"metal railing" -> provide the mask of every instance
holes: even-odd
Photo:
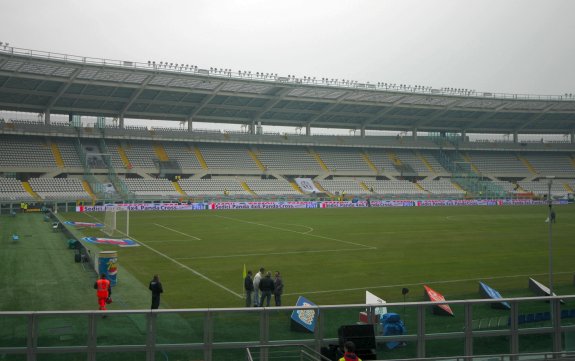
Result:
[[[338,327],[355,324],[361,311],[366,311],[369,320],[379,305],[339,305],[295,307],[153,310],[71,311],[27,312],[0,312],[0,357],[25,357],[29,361],[45,359],[51,354],[76,354],[79,360],[114,359],[151,361],[169,359],[237,360],[246,359],[246,349],[250,349],[251,359],[259,361],[273,360],[275,347],[294,345],[303,349],[311,348],[310,357],[316,357],[324,346],[338,344]],[[566,306],[575,296],[567,296],[447,301],[455,316],[440,316],[432,313],[430,308],[447,302],[414,302],[386,304],[387,309],[399,311],[408,330],[404,335],[384,336],[379,325],[374,325],[378,359],[464,358],[468,360],[486,357],[507,360],[521,359],[530,354],[544,354],[564,358],[575,349],[575,317]],[[290,315],[297,310],[312,311],[316,318],[314,333],[292,331]],[[476,319],[487,313],[497,313],[508,321],[478,329]],[[511,310],[491,310],[489,303],[509,301]],[[389,349],[386,344],[393,341],[406,343],[402,348]],[[527,321],[525,315],[541,314],[547,316]],[[105,355],[121,355],[121,358],[109,358]],[[260,349],[255,358],[255,349]]]
[[[461,97],[514,100],[571,101],[575,100],[574,94],[556,95],[511,94],[505,93],[487,92],[463,89],[447,88],[434,88],[426,86],[414,86],[398,84],[360,82],[348,80],[311,77],[281,76],[271,73],[232,71],[231,69],[203,68],[186,64],[143,62],[120,60],[81,56],[21,48],[10,46],[0,46],[0,54],[6,54],[84,64],[101,65],[133,69],[149,70],[176,73],[192,74],[220,78],[230,78],[269,82],[293,83],[299,86],[316,86],[359,89],[400,93],[409,93]]]

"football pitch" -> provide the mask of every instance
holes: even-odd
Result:
[[[301,295],[318,304],[350,304],[365,303],[365,289],[390,302],[403,301],[402,288],[409,288],[408,301],[423,301],[423,284],[428,284],[448,299],[479,298],[478,281],[483,280],[507,297],[532,295],[527,287],[529,276],[548,284],[549,258],[549,229],[546,220],[548,208],[540,206],[474,207],[428,207],[331,209],[139,212],[129,212],[129,237],[139,243],[140,247],[97,246],[99,250],[118,250],[120,269],[118,287],[124,287],[122,271],[146,287],[153,274],[159,273],[165,289],[161,308],[240,307],[244,305],[242,272],[244,265],[255,273],[259,267],[282,273],[285,286],[283,305],[294,305],[297,297]],[[575,207],[556,205],[557,223],[553,225],[552,242],[555,289],[558,294],[573,294],[574,253]],[[67,220],[92,222],[104,220],[104,213],[66,213],[59,216]],[[82,229],[81,235],[104,237],[103,233],[96,229]],[[125,222],[119,212],[118,228],[123,229]],[[118,231],[113,237],[124,237]]]

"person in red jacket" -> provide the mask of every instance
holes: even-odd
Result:
[[[106,274],[103,273],[95,283],[93,288],[97,290],[97,296],[100,310],[106,310],[106,302],[108,298],[111,294],[111,285],[110,281],[106,279]]]
[[[344,345],[344,350],[345,352],[343,357],[338,360],[340,361],[362,361],[355,353],[355,344],[350,341],[346,341]]]

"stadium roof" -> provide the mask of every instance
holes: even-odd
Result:
[[[380,130],[465,132],[470,133],[567,133],[575,131],[575,97],[551,97],[465,92],[453,89],[417,88],[384,84],[372,84],[326,79],[283,77],[276,74],[252,74],[220,69],[204,69],[182,64],[160,64],[98,59],[4,47],[0,49],[0,109],[40,113],[67,114],[132,118],[239,124],[249,124],[253,122],[278,126],[366,129]]]

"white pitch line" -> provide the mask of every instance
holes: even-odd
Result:
[[[161,243],[178,242],[193,242],[193,240],[189,239],[184,239],[182,240],[149,240],[145,242],[150,243]]]
[[[152,223],[157,226],[168,230],[173,232],[178,233],[185,236],[196,239],[197,240],[201,240],[201,239],[192,235],[187,234],[171,228],[166,226],[160,225],[162,224]]]
[[[217,286],[234,295],[239,298],[244,298],[243,295],[239,294],[232,290],[217,282],[213,280],[196,270],[179,262],[176,260],[161,252],[142,242],[131,236],[129,236],[122,232],[118,231],[118,232],[123,234],[129,237],[151,251],[170,261],[183,268],[191,272],[201,278]],[[88,214],[91,218],[98,219],[92,216]]]
[[[342,243],[349,244],[362,247],[369,249],[377,249],[377,247],[368,246],[363,244],[347,241],[337,239],[325,236],[317,235],[304,232],[301,232],[283,228],[273,226],[259,223],[255,222],[248,221],[235,218],[218,215],[213,215],[216,217],[232,220],[239,222],[270,228],[287,232],[290,232],[303,235],[330,240]]]
[[[278,255],[293,254],[320,253],[327,252],[353,251],[364,251],[364,249],[355,248],[353,249],[339,249],[321,250],[299,251],[284,252],[270,253],[258,253],[246,254],[228,255],[206,256],[201,257],[179,258],[175,258],[178,260],[185,260],[206,259],[229,258],[241,257],[258,256]]]
[[[502,279],[511,278],[528,277],[535,276],[544,276],[549,274],[547,273],[541,273],[539,274],[522,274],[518,275],[502,276],[484,277],[478,278],[462,279],[439,281],[430,281],[417,283],[388,285],[372,286],[353,288],[327,290],[304,292],[304,291],[296,293],[289,293],[283,294],[287,296],[307,294],[313,294],[332,293],[354,291],[370,289],[378,289],[399,287],[412,286],[416,286],[432,284],[443,284],[465,282],[473,281],[490,280]],[[570,274],[573,272],[554,272],[554,274]]]

